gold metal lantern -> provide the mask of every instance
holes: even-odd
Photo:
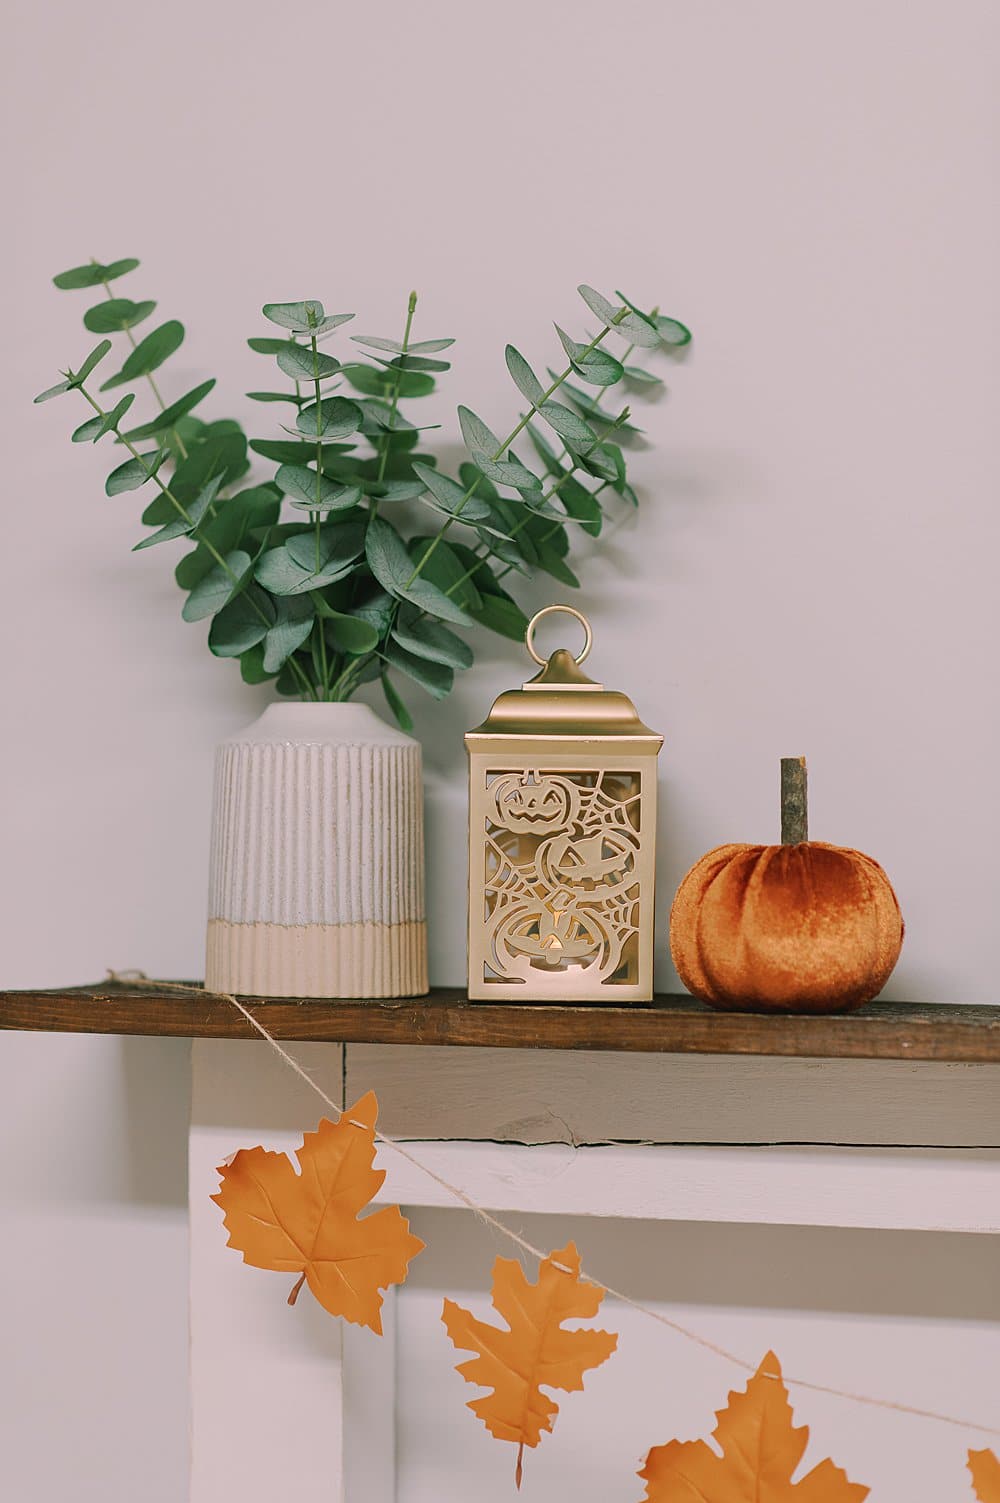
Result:
[[[473,999],[622,1003],[651,1000],[657,757],[664,738],[643,724],[629,698],[589,679],[580,669],[593,643],[589,621],[571,606],[553,605],[538,612],[528,626],[525,646],[541,671],[521,688],[500,694],[485,721],[465,737],[470,763],[469,997]],[[545,660],[534,649],[535,628],[542,619],[560,611],[582,623],[586,639],[578,658],[562,647]]]

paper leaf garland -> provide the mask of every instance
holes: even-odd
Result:
[[[790,1481],[802,1458],[808,1439],[808,1427],[793,1428],[791,1408],[777,1358],[769,1352],[743,1392],[731,1391],[727,1408],[717,1412],[718,1424],[713,1432],[722,1455],[704,1441],[673,1441],[650,1450],[640,1476],[648,1483],[644,1503],[693,1503],[711,1499],[711,1503],[862,1503],[870,1489],[849,1481],[845,1473],[830,1460],[825,1458],[797,1483]]]
[[[604,1362],[617,1347],[618,1335],[595,1329],[565,1331],[561,1324],[569,1319],[595,1317],[604,1296],[603,1287],[579,1279],[580,1257],[574,1243],[551,1253],[540,1264],[538,1282],[531,1284],[517,1261],[498,1257],[494,1263],[492,1304],[510,1328],[505,1330],[481,1321],[449,1299],[444,1300],[442,1318],[454,1346],[477,1354],[456,1369],[468,1381],[493,1390],[467,1404],[496,1438],[519,1444],[515,1481],[520,1486],[524,1446],[536,1447],[543,1431],[551,1431],[558,1404],[540,1391],[543,1386],[569,1392],[583,1389],[583,1372]]]
[[[255,1267],[300,1274],[287,1302],[293,1304],[304,1281],[328,1313],[381,1332],[381,1290],[405,1280],[409,1261],[423,1249],[424,1243],[409,1232],[409,1224],[397,1206],[385,1207],[358,1219],[384,1181],[386,1173],[372,1168],[375,1155],[374,1130],[379,1108],[374,1093],[369,1091],[335,1123],[323,1119],[315,1132],[304,1134],[302,1148],[295,1151],[301,1172],[297,1173],[288,1155],[257,1147],[237,1152],[229,1164],[220,1167],[221,1189],[211,1198],[224,1210],[229,1245],[242,1252],[244,1262]]]
[[[1000,1503],[1000,1462],[994,1452],[988,1449],[968,1452],[968,1467],[972,1478],[974,1491],[979,1503]]]

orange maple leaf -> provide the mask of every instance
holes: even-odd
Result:
[[[967,1464],[972,1478],[974,1490],[979,1503],[1000,1503],[1000,1461],[992,1450],[984,1449],[979,1451],[969,1450]]]
[[[517,1261],[498,1257],[494,1263],[492,1305],[510,1328],[505,1330],[481,1321],[449,1299],[444,1300],[442,1318],[454,1346],[477,1354],[456,1369],[467,1381],[491,1388],[491,1393],[467,1403],[496,1438],[519,1443],[515,1480],[520,1487],[524,1446],[536,1447],[543,1431],[551,1431],[558,1404],[539,1390],[544,1386],[569,1392],[583,1389],[582,1373],[603,1363],[617,1347],[618,1335],[595,1329],[563,1331],[564,1320],[595,1317],[605,1293],[603,1287],[580,1279],[580,1257],[574,1243],[551,1253],[540,1264],[538,1282],[532,1285]]]
[[[409,1224],[397,1206],[384,1207],[360,1219],[358,1215],[381,1187],[386,1172],[373,1169],[378,1104],[374,1092],[368,1092],[335,1123],[323,1119],[315,1132],[304,1134],[302,1148],[295,1151],[301,1172],[297,1173],[288,1155],[259,1147],[238,1151],[227,1165],[220,1166],[221,1188],[211,1199],[224,1210],[229,1244],[242,1252],[244,1262],[255,1267],[301,1274],[287,1300],[293,1305],[304,1281],[327,1312],[381,1333],[381,1290],[405,1280],[409,1261],[423,1249],[424,1243],[409,1232]]]
[[[706,1441],[677,1442],[651,1448],[640,1476],[648,1483],[645,1503],[804,1503],[862,1503],[870,1489],[849,1481],[845,1473],[830,1460],[824,1459],[796,1484],[790,1480],[806,1449],[809,1427],[793,1428],[791,1408],[777,1358],[769,1352],[743,1392],[730,1392],[728,1406],[717,1412],[718,1424],[713,1433],[723,1454],[719,1455]]]

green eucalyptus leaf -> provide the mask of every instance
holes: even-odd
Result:
[[[514,600],[501,586],[494,576],[488,563],[463,545],[455,544],[456,565],[464,572],[471,570],[476,589],[477,603],[469,612],[478,623],[511,640],[523,642],[528,623],[528,619]]]
[[[338,373],[341,369],[340,362],[334,358],[320,351],[314,353],[310,347],[290,342],[277,353],[276,358],[279,368],[287,375],[298,381],[307,381],[322,380]]]
[[[254,453],[278,463],[305,464],[315,461],[317,449],[316,442],[308,443],[300,438],[296,440],[251,440],[249,446]],[[355,446],[350,444],[332,443],[323,443],[320,447],[325,470],[325,463],[352,452]]]
[[[407,352],[415,354],[433,354],[450,347],[456,342],[454,338],[439,338],[410,343]]]
[[[399,502],[417,499],[424,495],[426,488],[422,481],[395,480],[391,481],[365,482],[364,490],[375,501]]]
[[[619,472],[617,464],[612,457],[604,452],[605,445],[597,445],[574,455],[575,462],[589,474],[612,484],[617,481]]]
[[[489,480],[518,488],[537,489],[540,483],[530,470],[511,457],[501,459],[502,446],[496,436],[478,416],[466,407],[460,406],[458,411],[463,437],[477,466]]]
[[[576,589],[580,587],[580,582],[574,571],[570,568],[561,555],[544,544],[538,546],[539,558],[538,569],[554,578],[561,584],[569,588]]]
[[[372,574],[389,593],[414,605],[441,619],[463,624],[466,618],[463,609],[427,578],[420,576],[413,578],[416,564],[410,556],[402,539],[392,526],[381,517],[376,515],[371,517],[366,535],[365,552]]]
[[[404,674],[417,683],[435,699],[443,699],[451,692],[454,681],[454,669],[440,662],[413,654],[404,649],[396,640],[391,639],[384,644],[383,652],[389,666]]]
[[[459,406],[458,413],[462,434],[466,445],[478,463],[481,456],[493,461],[499,458],[503,450],[503,446],[497,437],[477,415],[465,406]]]
[[[410,654],[456,669],[466,669],[472,665],[473,655],[471,648],[459,637],[443,625],[424,616],[413,607],[403,606],[392,628],[392,636],[398,644]]]
[[[614,326],[617,318],[624,311],[621,306],[616,306],[594,289],[585,284],[581,284],[577,289],[587,306],[605,326]]]
[[[301,409],[296,420],[296,430],[306,435],[334,440],[348,436],[359,431],[364,419],[361,405],[343,397],[335,396],[322,399],[319,403],[313,402]]]
[[[262,310],[264,316],[270,321],[293,332],[309,334],[315,332],[322,323],[325,316],[323,304],[315,299],[296,302],[265,304]]]
[[[362,410],[363,417],[362,432],[380,434],[384,431],[396,434],[404,432],[427,431],[426,429],[417,430],[415,425],[398,410],[393,411],[391,402],[368,399],[355,404]],[[430,425],[436,427],[440,425]]]
[[[253,528],[265,528],[277,520],[280,508],[281,494],[273,484],[265,484],[247,488],[226,499],[216,496],[214,503],[215,515],[200,525],[198,546],[177,563],[175,574],[177,585],[189,592],[216,564],[209,545],[218,553],[225,554],[239,547]]]
[[[324,603],[325,609],[321,612],[326,623],[327,635],[335,649],[353,656],[362,656],[373,651],[377,647],[381,633],[374,624],[353,614],[346,614],[333,609]]]
[[[655,349],[662,341],[653,316],[643,312],[620,291],[616,289],[616,294],[630,310],[617,326],[617,331],[629,340],[632,344]]]
[[[170,480],[170,490],[185,506],[217,474],[223,475],[223,484],[230,484],[247,470],[245,436],[236,424],[231,429],[224,423],[199,426],[186,440],[188,447],[187,457],[178,463]],[[176,513],[167,497],[159,494],[147,507],[141,518],[146,525],[155,525],[171,521]]]
[[[404,354],[404,346],[399,341],[370,336],[355,336],[350,336],[352,341],[367,347],[396,354]]]
[[[107,433],[114,431],[118,428],[122,419],[136,398],[134,393],[129,393],[120,399],[113,409],[106,413],[100,421],[91,441],[96,442]]]
[[[132,551],[139,551],[179,537],[189,535],[197,529],[214,501],[223,477],[218,474],[185,509],[187,517],[178,515],[154,534],[145,538],[135,545]]]
[[[480,534],[481,541],[488,547],[491,556],[499,559],[511,568],[526,577],[530,577],[531,570],[528,565],[521,542],[524,533],[519,533],[516,539],[493,534],[482,530]],[[537,553],[532,561],[537,564]]]
[[[526,360],[512,345],[508,344],[505,351],[506,365],[515,385],[521,393],[532,405],[537,406],[544,400],[544,391],[540,383]]]
[[[450,363],[425,357],[408,352],[396,357],[387,363],[387,368],[394,371],[431,373],[444,372],[451,368]]]
[[[493,461],[481,454],[477,456],[477,464],[489,480],[525,491],[533,491],[540,490],[541,484],[537,476],[518,461],[512,457],[505,460]]]
[[[464,461],[459,466],[459,476],[465,489],[475,488],[477,495],[492,502],[496,502],[499,498],[499,493],[493,484],[475,464],[470,461]]]
[[[433,377],[419,372],[406,371],[398,373],[398,377],[394,377],[389,370],[358,363],[342,365],[341,374],[354,389],[364,395],[391,398],[393,391],[397,389],[400,398],[412,398],[430,394],[435,388]]]
[[[134,302],[128,299],[115,298],[96,305],[85,313],[83,318],[84,326],[92,332],[105,333],[120,331],[133,327],[146,318],[154,311],[157,305],[155,301]]]
[[[86,380],[97,365],[111,349],[111,341],[106,339],[99,342],[89,354],[77,372],[68,374],[70,385],[75,386],[81,386]]]
[[[131,442],[158,434],[174,426],[178,419],[193,410],[215,386],[215,379],[211,378],[190,391],[169,406],[149,422],[125,435]]]
[[[416,461],[412,467],[423,482],[432,499],[436,509],[447,515],[466,522],[470,525],[490,519],[491,509],[488,501],[470,493],[455,481],[430,466]]]
[[[398,724],[405,734],[412,734],[414,727],[414,723],[409,711],[389,677],[387,672],[383,671],[381,675],[381,683],[386,700]]]
[[[566,332],[556,325],[557,332],[574,370],[583,379],[597,386],[612,386],[624,377],[624,365],[607,352],[598,348],[589,349],[573,340]]]
[[[294,656],[283,668],[274,682],[276,692],[281,695],[299,697],[302,693],[302,686],[300,678],[292,671],[292,665],[295,660]]]
[[[655,320],[656,327],[662,341],[669,346],[679,347],[690,343],[692,339],[692,332],[680,321],[667,316],[657,315]]]
[[[323,338],[345,323],[352,320],[356,316],[352,313],[343,313],[345,314],[325,315],[317,328],[308,331],[318,338]]]
[[[478,560],[471,550],[457,543],[453,544],[429,537],[417,537],[410,543],[410,551],[415,562],[422,562],[422,577],[430,582],[469,612],[474,612],[482,601],[475,580],[478,570]]]
[[[629,380],[640,384],[661,386],[664,384],[661,377],[641,367],[627,364],[624,368],[625,377]]]
[[[347,511],[357,506],[366,494],[360,486],[345,486],[337,488],[335,493],[329,495],[317,505],[316,501],[293,500],[289,503],[293,509],[315,513],[323,513]]]
[[[510,640],[523,643],[529,623],[527,616],[512,598],[502,593],[482,595],[482,607],[473,613],[476,621],[481,625]]]
[[[629,410],[626,406],[619,414],[612,414],[600,405],[594,395],[575,386],[567,381],[563,383],[562,392],[581,412],[592,424],[599,424],[603,427],[614,425],[615,432],[622,435],[634,436],[642,433],[640,429],[628,421]]]
[[[303,568],[318,573],[330,572],[331,567],[341,571],[364,553],[364,523],[322,525],[318,530],[318,547],[316,528],[309,528],[290,537],[285,545],[290,557]]]
[[[602,526],[603,516],[599,502],[592,493],[573,476],[568,474],[560,483],[557,494],[568,515],[581,524],[582,530],[592,536],[598,536]]]
[[[378,641],[386,635],[395,616],[397,608],[397,603],[392,596],[380,588],[376,588],[374,592],[359,601],[353,601],[351,608],[352,617],[363,621],[375,631]]]
[[[264,647],[261,641],[239,654],[241,676],[244,682],[253,685],[261,684],[275,677],[275,675],[266,671],[263,665]]]
[[[291,339],[283,339],[268,337],[251,337],[247,339],[247,346],[255,352],[267,355],[276,355],[293,345],[295,341]]]
[[[275,606],[266,593],[251,583],[242,593],[238,595],[214,617],[209,633],[208,644],[214,655],[222,657],[240,657],[263,640],[275,618]]]
[[[65,380],[37,394],[32,401],[36,404],[45,402],[74,389],[74,383],[69,380]]]
[[[565,472],[555,452],[541,432],[537,430],[534,424],[529,424],[526,430],[529,439],[542,461],[546,471],[550,476],[558,477]]]
[[[168,450],[151,451],[136,458],[132,458],[116,468],[108,477],[105,483],[105,492],[109,497],[139,488],[153,476],[167,456]]]
[[[278,599],[275,603],[275,622],[267,631],[263,639],[263,656],[262,665],[265,672],[272,674],[279,672],[292,653],[307,640],[311,632],[315,616],[315,606],[308,595]]]
[[[279,547],[263,554],[257,562],[255,573],[259,583],[276,595],[296,595],[319,589],[351,573],[365,546],[363,524],[347,523],[320,527],[318,560],[315,529],[296,532]]]
[[[217,564],[195,587],[189,595],[182,610],[182,617],[185,621],[194,622],[216,614],[241,591],[249,578],[252,566],[250,557],[245,551],[236,549],[225,556],[225,567]]]
[[[128,356],[119,372],[104,383],[99,390],[104,391],[151,373],[158,368],[179,348],[184,338],[184,327],[179,321],[170,320],[147,335]]]
[[[315,571],[303,568],[289,555],[286,544],[282,544],[263,553],[258,559],[255,569],[257,581],[272,594],[278,596],[306,593],[310,588],[318,588],[318,577]]]
[[[71,441],[75,443],[84,442],[91,442],[101,435],[104,420],[101,416],[96,416],[87,420],[74,430],[71,436]]]
[[[247,398],[256,402],[267,403],[287,402],[300,408],[307,399],[292,392],[251,391],[246,393]]]
[[[305,503],[313,510],[323,509],[325,502],[335,503],[342,489],[327,477],[304,465],[281,464],[274,477],[275,483],[283,493],[294,500]]]
[[[53,278],[54,285],[61,290],[75,290],[99,285],[116,279],[137,268],[140,263],[138,259],[126,258],[104,265],[93,262],[61,273]]]
[[[540,414],[563,440],[575,448],[584,448],[597,442],[597,436],[586,421],[569,407],[553,401],[546,401],[539,409]]]

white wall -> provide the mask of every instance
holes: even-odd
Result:
[[[512,0],[497,10],[432,0],[416,5],[125,4],[33,6],[9,6],[2,95],[9,143],[4,440],[3,985],[92,981],[108,966],[140,965],[152,974],[199,975],[211,746],[264,702],[184,624],[163,551],[128,556],[139,535],[137,498],[102,496],[109,453],[69,447],[72,399],[32,410],[28,399],[87,347],[79,322],[88,296],[54,292],[50,274],[89,256],[144,258],[125,290],[188,322],[190,339],[165,378],[169,397],[211,372],[222,388],[205,413],[245,412],[261,434],[271,414],[240,399],[263,370],[244,345],[264,300],[317,295],[379,334],[398,327],[409,287],[419,288],[421,333],[459,335],[453,377],[434,404],[450,444],[461,399],[501,429],[517,408],[501,359],[507,338],[543,365],[555,347],[548,321],[581,327],[576,282],[625,287],[688,320],[698,341],[646,422],[654,446],[635,459],[646,503],[585,568],[581,601],[595,623],[594,673],[633,693],[646,720],[663,730],[662,908],[687,864],[719,839],[774,837],[778,757],[809,754],[814,835],[871,850],[894,876],[910,931],[890,995],[953,1001],[994,1001],[997,550],[994,333],[999,311],[995,80],[1000,14],[987,0],[883,0],[593,4]],[[4,1481],[22,1499],[181,1499],[184,1486],[183,1045],[4,1036],[0,1064],[5,1140],[5,1324]],[[461,979],[462,731],[523,671],[516,648],[484,636],[478,663],[443,710],[419,710],[427,758],[434,979]],[[561,596],[541,585],[524,603]]]

